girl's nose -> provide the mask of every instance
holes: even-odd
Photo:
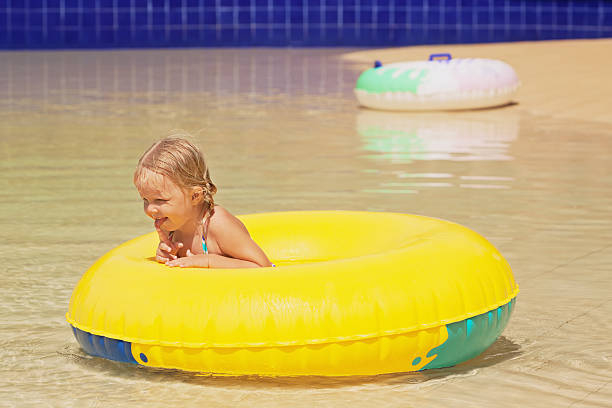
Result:
[[[145,212],[149,217],[154,218],[158,213],[158,209],[153,205],[149,204],[145,204],[144,209]]]

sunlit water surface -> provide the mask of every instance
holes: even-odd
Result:
[[[0,222],[5,235],[0,250],[0,406],[147,406],[152,407],[187,406],[390,406],[413,407],[483,406],[578,407],[612,405],[611,334],[612,253],[611,132],[606,124],[554,120],[527,114],[517,106],[469,112],[417,114],[377,112],[358,108],[351,91],[362,66],[350,65],[338,58],[345,50],[243,50],[207,50],[3,53],[0,58]],[[219,377],[141,367],[90,357],[80,350],[64,317],[71,291],[84,271],[100,256],[123,241],[152,230],[130,178],[141,151],[174,128],[189,131],[205,151],[219,190],[216,200],[235,214],[287,210],[342,209],[415,213],[451,220],[468,226],[488,238],[510,262],[521,289],[515,313],[501,338],[480,357],[450,369],[351,378],[297,378]]]

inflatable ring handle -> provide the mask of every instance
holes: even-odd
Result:
[[[429,59],[429,61],[450,61],[452,58],[450,53],[440,53],[438,54],[430,54]]]

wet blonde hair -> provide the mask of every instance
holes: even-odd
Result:
[[[145,151],[139,160],[134,176],[134,184],[138,186],[146,183],[144,169],[166,176],[182,188],[200,187],[202,190],[204,203],[202,216],[206,215],[211,216],[214,212],[214,195],[218,189],[212,181],[203,155],[199,148],[181,136],[189,135],[172,135],[156,142]]]

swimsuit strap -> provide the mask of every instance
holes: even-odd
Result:
[[[209,221],[210,218],[207,216],[205,221],[204,224],[204,233],[202,236],[202,246],[204,253],[208,255],[208,250],[206,242],[206,236],[208,231]]]

